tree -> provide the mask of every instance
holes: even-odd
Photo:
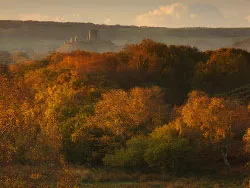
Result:
[[[136,71],[139,78],[143,78],[141,82],[145,83],[154,83],[169,90],[168,95],[168,103],[173,104],[180,104],[184,101],[186,94],[190,91],[194,72],[196,65],[203,59],[203,55],[198,49],[186,46],[168,46],[162,43],[158,43],[153,41],[149,39],[144,39],[140,44],[127,46],[124,51],[129,55],[129,59],[128,64],[131,69]],[[132,83],[135,80],[131,80]]]
[[[126,146],[119,149],[114,152],[114,154],[109,154],[104,157],[104,163],[109,166],[117,167],[121,167],[129,169],[142,170],[146,170],[150,169],[159,172],[167,173],[168,172],[175,173],[179,173],[184,171],[189,164],[191,157],[191,148],[187,140],[179,136],[177,131],[168,125],[164,125],[164,126],[157,128],[150,134],[146,136],[136,136],[126,142]]]
[[[203,58],[203,61],[198,64],[195,70],[193,81],[193,88],[204,90],[210,94],[215,94],[227,92],[238,87],[249,83],[250,79],[250,54],[246,51],[239,49],[225,48],[213,51],[205,52],[205,57],[207,54],[208,58]]]
[[[38,131],[37,126],[35,119],[35,115],[33,110],[31,101],[32,95],[30,91],[22,81],[17,79],[11,80],[5,77],[0,76],[0,112],[1,110],[0,117],[0,164],[4,165],[10,163],[14,161],[21,162],[26,162],[30,156],[28,155],[34,145],[36,141],[36,136]]]
[[[155,129],[150,136],[150,140],[147,148],[144,155],[146,161],[150,167],[157,170],[165,173],[171,171],[169,172],[178,173],[183,172],[188,165],[190,159],[191,149],[188,140],[184,138],[179,136],[177,131],[171,127],[167,125],[163,126]]]
[[[30,61],[30,59],[27,53],[19,51],[15,52],[12,54],[13,63],[24,63],[28,61],[29,59]]]
[[[88,143],[95,143],[93,148],[95,147],[99,148],[96,151],[100,157],[104,155],[105,152],[110,153],[115,149],[125,145],[126,141],[130,139],[134,136],[143,134],[145,135],[150,132],[156,127],[168,121],[168,106],[164,103],[162,90],[158,87],[154,87],[150,88],[136,88],[132,89],[127,92],[122,90],[111,90],[102,95],[102,99],[95,106],[95,114],[87,119],[86,123],[83,124],[81,129],[76,132],[74,136],[75,140],[84,140]]]
[[[246,130],[245,134],[243,138],[244,143],[245,141],[245,151],[248,153],[250,153],[250,127],[248,127],[247,132]],[[249,114],[250,112],[250,105],[249,103],[248,108]],[[249,119],[249,125],[250,123],[250,117]]]
[[[245,134],[243,139],[245,143],[245,150],[248,154],[250,151],[250,128],[248,128]]]
[[[200,133],[200,138],[204,139],[205,142],[209,144],[214,144],[219,150],[223,156],[224,164],[229,167],[228,154],[230,144],[232,144],[232,141],[240,138],[241,139],[246,129],[249,124],[249,113],[246,107],[239,104],[236,101],[228,100],[221,98],[209,98],[205,93],[195,91],[190,94],[187,103],[183,106],[182,113],[182,117],[183,121],[187,126],[192,128]]]

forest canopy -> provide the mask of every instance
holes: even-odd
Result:
[[[53,53],[46,58],[38,61],[29,60],[22,54],[16,54],[16,58],[22,56],[22,60],[16,63],[8,64],[3,60],[0,65],[0,165],[5,166],[15,163],[30,164],[49,162],[54,163],[64,162],[92,166],[106,166],[139,171],[142,170],[163,173],[181,174],[189,171],[197,172],[207,168],[211,171],[226,168],[240,167],[244,168],[249,161],[250,141],[250,53],[237,49],[224,49],[202,52],[195,48],[187,46],[170,46],[145,39],[139,44],[129,45],[118,53],[96,53],[81,51],[76,51],[69,53]]]

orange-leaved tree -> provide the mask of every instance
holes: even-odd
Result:
[[[201,92],[193,91],[189,96],[187,103],[183,106],[182,111],[182,117],[183,121],[187,126],[192,128],[200,133],[200,138],[202,138],[206,143],[215,145],[219,150],[222,154],[225,165],[229,167],[228,154],[229,148],[235,140],[240,140],[243,136],[244,132],[249,125],[249,113],[246,107],[239,104],[235,101],[214,97],[215,98],[208,97],[205,93]]]

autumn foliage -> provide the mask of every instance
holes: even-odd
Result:
[[[169,46],[149,40],[144,40],[139,44],[129,45],[119,53],[94,53],[79,51],[68,53],[54,53],[42,60],[38,61],[19,62],[5,67],[0,76],[0,166],[15,164],[42,164],[46,163],[61,164],[69,163],[86,165],[90,167],[103,166],[122,168],[128,170],[180,174],[188,171],[197,172],[207,169],[216,171],[224,168],[229,169],[236,167],[244,169],[249,161],[250,143],[250,118],[249,101],[227,95],[231,90],[250,84],[250,55],[247,51],[232,49],[222,49],[214,51],[201,52],[195,48],[184,46]]]

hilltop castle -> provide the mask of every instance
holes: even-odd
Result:
[[[56,51],[63,52],[69,52],[77,50],[82,50],[87,51],[98,52],[102,53],[103,52],[115,52],[121,50],[121,47],[114,44],[112,41],[108,40],[102,40],[100,36],[100,32],[99,31],[95,29],[90,29],[92,30],[89,30],[88,34],[85,40],[80,39],[78,36],[68,38],[70,39],[64,42],[64,44]]]
[[[64,44],[71,44],[76,43],[85,42],[90,41],[88,42],[92,41],[90,42],[97,41],[101,41],[99,31],[97,30],[89,30],[87,38],[87,40],[85,41],[84,40],[82,41],[79,40],[78,36],[72,37],[69,38],[69,40],[64,42]]]

